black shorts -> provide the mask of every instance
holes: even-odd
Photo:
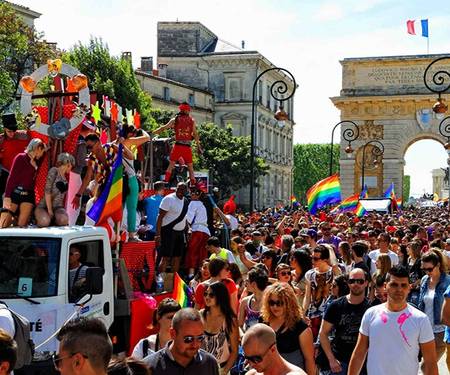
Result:
[[[180,231],[173,230],[172,228],[167,228],[161,227],[161,235],[160,256],[165,257],[181,257],[184,253],[186,245],[185,232],[184,230]]]
[[[15,188],[11,194],[11,199],[12,203],[19,205],[22,203],[30,203],[34,205],[35,203],[34,191],[25,190],[20,186]]]

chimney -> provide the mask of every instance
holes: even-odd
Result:
[[[245,42],[243,39],[241,42],[241,48],[244,49],[245,49]]]
[[[125,51],[127,52],[122,52],[122,59],[128,60],[131,64],[132,60],[132,53],[129,51]]]
[[[168,65],[166,64],[158,64],[158,69],[159,77],[164,78],[168,77],[167,76],[167,69]]]
[[[153,57],[151,56],[147,56],[149,57],[141,57],[141,65],[140,70],[146,73],[147,73],[151,74],[153,70]]]

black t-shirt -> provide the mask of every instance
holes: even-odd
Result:
[[[277,350],[281,353],[291,353],[297,350],[301,350],[299,340],[299,336],[304,330],[308,328],[308,326],[303,320],[299,320],[294,327],[283,332],[284,328],[286,328],[282,326],[276,333]]]
[[[370,302],[366,299],[361,304],[355,305],[349,303],[346,296],[344,296],[334,301],[330,304],[325,312],[323,319],[332,324],[333,324],[335,331],[335,336],[331,343],[332,351],[337,359],[346,363],[349,363],[353,351],[356,345],[362,318],[365,312],[370,306]]]

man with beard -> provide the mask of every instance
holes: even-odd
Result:
[[[407,299],[410,289],[407,269],[400,265],[396,265],[387,273],[385,282],[388,297],[387,302],[370,308],[365,313],[362,319],[358,340],[350,361],[348,375],[356,375],[360,374],[367,354],[367,371],[369,375],[396,375],[417,374],[419,369],[419,350],[422,354],[424,363],[424,375],[438,375],[435,344],[432,327],[427,315],[407,303]]]
[[[347,370],[350,359],[358,338],[358,333],[362,318],[365,312],[370,306],[370,302],[365,296],[365,290],[368,284],[367,275],[362,269],[356,268],[349,273],[347,282],[350,290],[350,294],[337,299],[330,304],[324,314],[320,331],[320,343],[329,363],[322,363],[320,375],[334,375],[347,374]],[[334,328],[335,332],[334,338],[330,344],[329,334]]]

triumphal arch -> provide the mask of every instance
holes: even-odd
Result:
[[[350,146],[355,150],[351,154],[344,152],[349,144],[342,137],[344,131],[352,127],[351,123],[343,123],[341,130],[340,172],[342,195],[346,197],[361,190],[364,170],[364,182],[368,187],[370,196],[380,196],[393,181],[397,197],[402,197],[402,183],[404,167],[404,155],[409,146],[420,139],[433,139],[444,145],[447,141],[446,137],[442,136],[439,129],[442,120],[449,116],[450,112],[438,114],[431,109],[437,101],[438,94],[432,92],[424,85],[424,71],[434,60],[447,56],[431,66],[427,73],[427,82],[432,89],[439,89],[442,82],[433,82],[433,75],[445,71],[450,72],[450,55],[415,55],[406,56],[359,58],[347,58],[342,61],[342,88],[339,96],[330,99],[341,112],[341,120],[352,121],[358,125],[359,136]],[[450,76],[441,73],[442,79],[450,86]],[[442,97],[446,101],[450,96],[443,92]],[[380,150],[379,142],[384,146],[384,151]],[[365,163],[363,169],[363,146]]]

